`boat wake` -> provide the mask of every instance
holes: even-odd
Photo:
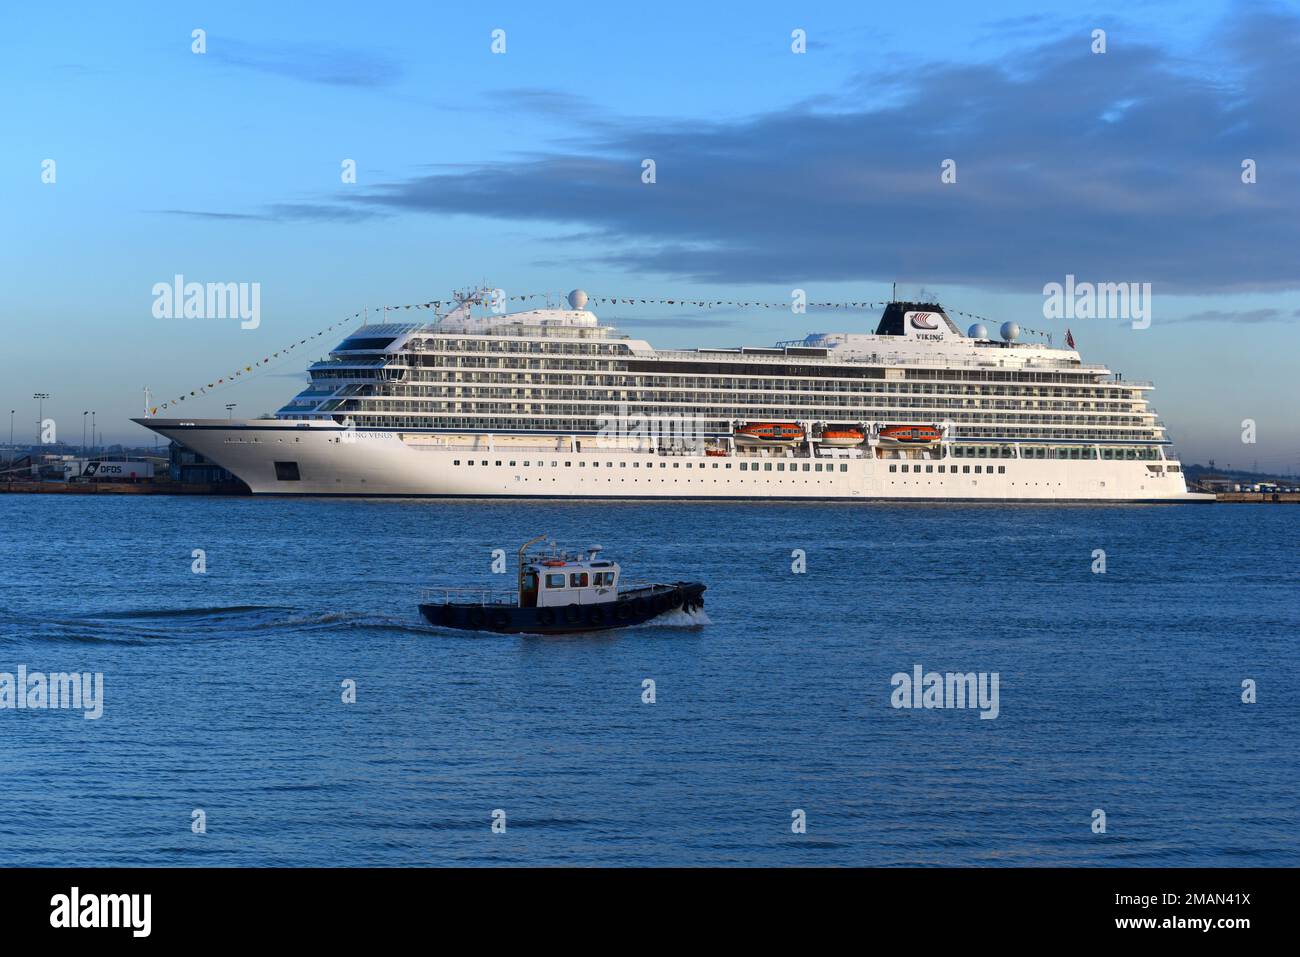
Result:
[[[321,634],[335,631],[388,632],[423,632],[420,623],[409,619],[376,613],[320,610],[278,605],[243,605],[206,607],[119,609],[93,612],[80,616],[39,617],[9,614],[0,640],[84,644],[129,645],[247,639],[261,639],[298,634]]]
[[[267,605],[232,605],[185,608],[163,608],[133,609],[106,611],[95,613],[89,619],[112,619],[135,620],[185,618],[211,618],[238,615],[246,613],[269,611],[285,611],[292,610],[289,606]]]
[[[660,615],[645,623],[645,627],[698,628],[712,623],[706,611],[702,608],[689,612],[679,608]]]

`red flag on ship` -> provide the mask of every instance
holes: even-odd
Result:
[[[1076,348],[1075,342],[1069,329],[1067,327],[1067,332],[1065,341],[1068,347],[1072,349]]]

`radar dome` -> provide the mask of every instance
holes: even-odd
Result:
[[[1003,339],[1009,342],[1013,341],[1019,337],[1020,333],[1020,328],[1016,322],[1004,322],[1001,327],[1000,332]]]
[[[567,299],[572,309],[577,310],[584,310],[589,300],[586,292],[580,289],[575,289],[568,294]]]
[[[970,326],[967,333],[968,337],[975,339],[988,339],[988,331],[986,326],[981,323],[975,323]]]

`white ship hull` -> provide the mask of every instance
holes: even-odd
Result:
[[[431,433],[344,429],[327,421],[257,420],[185,420],[153,418],[136,421],[206,457],[243,480],[255,494],[432,497],[862,500],[1188,502],[1213,500],[1213,496],[1188,492],[1181,470],[1170,471],[1171,462],[999,458],[916,461],[876,457],[872,449],[815,458],[793,456],[775,448],[766,455],[665,455],[619,448],[600,448],[597,438],[578,436],[576,451],[569,436],[448,436]]]

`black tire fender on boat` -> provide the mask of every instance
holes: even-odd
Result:
[[[537,616],[538,623],[544,626],[549,626],[554,625],[556,616],[553,608],[543,608],[538,611]]]
[[[588,607],[586,615],[586,620],[588,624],[595,625],[605,624],[607,620],[605,609],[599,605],[593,605]]]
[[[650,605],[646,598],[642,597],[637,597],[632,603],[633,610],[638,617],[646,615],[650,609]]]
[[[510,623],[510,615],[504,610],[495,610],[491,616],[491,623],[493,628],[500,629],[506,628]]]
[[[476,608],[469,611],[467,618],[469,625],[474,628],[481,628],[487,623],[487,615],[486,611],[480,608]]]
[[[576,604],[570,604],[564,608],[564,619],[567,624],[575,624],[579,622],[582,614],[580,606]]]
[[[630,606],[630,602],[619,602],[616,607],[615,612],[615,616],[619,622],[626,622],[633,616],[633,610]]]
[[[452,626],[456,623],[457,617],[457,613],[455,608],[449,605],[446,605],[439,609],[438,619],[441,624],[448,626]]]

